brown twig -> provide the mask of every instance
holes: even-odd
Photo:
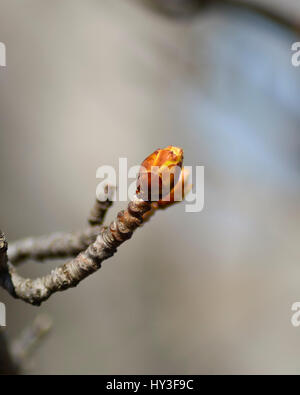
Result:
[[[15,265],[22,263],[29,259],[41,262],[48,259],[52,259],[70,257],[74,257],[95,241],[101,230],[101,225],[102,225],[108,210],[113,204],[112,198],[116,187],[107,185],[104,189],[105,198],[102,197],[101,201],[97,199],[88,219],[90,226],[81,231],[67,233],[57,232],[46,236],[31,238],[27,238],[16,242],[9,245],[7,254],[10,262]]]

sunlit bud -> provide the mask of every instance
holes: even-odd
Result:
[[[137,195],[142,199],[146,201],[159,201],[170,194],[180,179],[183,161],[183,150],[177,147],[169,146],[164,149],[159,149],[154,152],[144,160],[141,166],[137,181]]]
[[[161,200],[157,201],[158,208],[165,208],[174,203],[174,202],[178,202],[182,201],[192,188],[192,184],[188,184],[188,181],[190,174],[189,170],[183,168],[181,172],[180,177],[178,181],[172,190],[170,194],[166,196]]]

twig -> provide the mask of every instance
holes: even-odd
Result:
[[[0,332],[0,375],[15,375],[19,374],[26,369],[27,359],[40,342],[48,333],[52,327],[52,319],[47,315],[39,315],[34,321],[33,323],[23,330],[20,337],[12,343],[11,348],[4,333],[1,329]]]
[[[81,231],[67,233],[57,232],[46,236],[31,238],[27,238],[8,245],[8,258],[11,263],[15,265],[22,263],[29,259],[41,262],[47,259],[52,259],[68,257],[74,257],[95,241],[101,230],[101,225],[102,225],[108,210],[113,204],[112,198],[115,190],[114,186],[107,185],[104,189],[103,194],[106,198],[106,199],[102,197],[101,201],[97,199],[91,212],[88,221],[90,226]]]
[[[11,353],[18,366],[22,366],[24,368],[26,365],[26,361],[28,357],[37,346],[44,337],[48,334],[52,327],[52,319],[47,315],[40,315],[36,317],[36,318],[31,325],[30,325],[23,330],[20,337],[12,343],[11,349]]]
[[[71,233],[54,233],[50,235],[34,238],[29,238],[21,240],[9,245],[8,250],[8,258],[11,263],[15,264],[22,263],[26,260],[31,259],[38,261],[42,261],[47,259],[51,259],[76,256],[80,252],[87,248],[96,238],[100,234],[101,226],[95,226],[93,227],[88,227],[82,231]]]
[[[103,196],[98,196],[88,219],[89,224],[92,226],[100,225],[103,223],[108,210],[112,205],[113,203],[112,199],[115,192],[116,186],[106,185],[103,192]]]
[[[182,168],[183,158],[183,149],[173,146],[169,146],[163,149],[157,149],[143,161],[138,178],[137,187],[137,195],[125,210],[120,211],[109,227],[92,226],[92,238],[97,234],[96,239],[83,251],[78,254],[75,258],[53,270],[49,275],[34,279],[26,279],[20,276],[12,263],[29,257],[33,257],[40,260],[46,257],[52,256],[71,254],[83,247],[84,244],[90,242],[90,229],[87,237],[75,237],[56,235],[51,238],[41,239],[37,242],[33,239],[17,244],[11,249],[9,254],[11,262],[7,258],[7,245],[4,235],[1,234],[0,279],[0,285],[14,297],[22,300],[33,305],[39,305],[46,300],[54,293],[77,286],[82,280],[99,269],[103,261],[113,256],[119,246],[131,237],[135,229],[141,226],[144,219],[149,219],[153,215],[157,208],[151,201],[140,199],[152,184],[147,184],[150,175],[150,183],[154,175],[159,179],[159,193],[160,199],[157,203],[159,208],[167,207],[175,202],[176,191],[185,192],[185,172],[181,170],[180,177],[175,180],[172,168]],[[100,203],[101,199],[97,201],[89,221],[92,225],[102,223],[107,210],[111,205],[109,196],[106,202]],[[168,175],[173,182],[171,190],[165,190],[166,184],[170,189],[170,183],[165,183],[163,175],[166,175],[167,170],[172,172]],[[169,196],[167,203],[163,202],[164,198]],[[109,186],[103,191],[108,194]],[[147,217],[147,211],[152,215]]]
[[[49,274],[43,277],[35,279],[25,279],[18,274],[16,268],[9,262],[7,262],[0,278],[0,284],[4,288],[14,297],[22,300],[33,305],[39,305],[50,297],[55,292],[62,291],[75,286],[85,278],[99,269],[103,261],[113,256],[117,249],[117,247],[132,236],[134,230],[142,224],[144,214],[151,209],[151,202],[146,202],[136,197],[133,201],[129,203],[128,208],[124,211],[119,212],[116,220],[112,222],[109,227],[103,227],[96,239],[88,248],[72,260],[55,269]]]

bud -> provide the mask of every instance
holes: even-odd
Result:
[[[192,185],[188,183],[188,178],[189,180],[190,173],[187,169],[183,168],[182,169],[179,180],[171,191],[169,195],[165,197],[161,200],[153,204],[157,204],[157,208],[166,208],[173,204],[173,203],[182,201],[185,197],[191,190],[192,189]]]
[[[181,174],[183,159],[183,150],[177,147],[169,146],[164,149],[159,149],[154,152],[144,160],[141,166],[137,181],[137,195],[142,199],[146,201],[159,201],[168,196],[169,196],[180,178]]]

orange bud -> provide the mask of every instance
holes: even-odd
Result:
[[[179,180],[181,173],[183,158],[183,150],[177,147],[169,146],[164,149],[159,149],[154,152],[144,160],[141,166],[137,182],[137,195],[144,200],[149,201],[159,201],[170,194]]]
[[[157,202],[157,208],[166,208],[170,206],[171,204],[184,200],[185,196],[189,193],[192,188],[192,185],[187,183],[190,175],[190,173],[187,169],[183,168],[181,172],[179,180],[171,191],[170,194],[161,200]]]

